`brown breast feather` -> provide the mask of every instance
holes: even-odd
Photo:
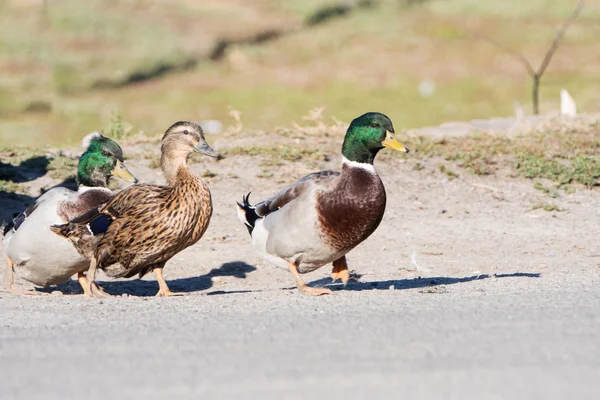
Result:
[[[317,208],[320,227],[324,234],[326,243],[337,251],[349,251],[373,233],[383,218],[386,202],[386,196],[383,184],[378,176],[360,168],[349,168],[345,166],[337,185],[333,190],[320,193],[317,197]]]

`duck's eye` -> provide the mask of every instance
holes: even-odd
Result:
[[[379,126],[377,123],[372,123],[370,126],[373,128],[375,128]]]
[[[103,156],[108,157],[110,156],[110,153],[105,150],[103,150],[102,153]]]
[[[184,130],[183,133],[184,135],[188,135],[189,133],[189,131],[188,130]]]

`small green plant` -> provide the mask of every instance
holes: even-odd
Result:
[[[275,175],[271,171],[265,168],[261,168],[261,173],[256,175],[257,176],[255,177],[268,179],[273,177]]]
[[[278,165],[282,160],[292,162],[307,158],[314,160],[322,159],[323,155],[319,150],[311,148],[308,149],[289,146],[252,146],[246,147],[238,146],[222,150],[223,155],[238,155],[257,156],[265,158],[265,165]]]
[[[537,181],[533,184],[534,189],[539,190],[543,192],[552,198],[556,198],[559,197],[559,193],[557,189],[559,189],[557,187],[553,188],[549,188],[545,186],[541,183],[541,182]]]
[[[71,180],[75,178],[75,173],[78,163],[77,159],[66,157],[62,155],[57,155],[51,159],[48,165],[47,169],[51,177],[55,179]]]
[[[21,184],[10,181],[2,180],[0,180],[0,192],[15,193],[26,193],[25,187]]]
[[[440,163],[438,166],[439,171],[447,176],[449,180],[451,180],[459,176],[457,173],[450,169],[446,166],[445,165]]]
[[[532,210],[543,209],[543,210],[548,212],[559,211],[564,211],[561,209],[556,205],[552,203],[539,203],[532,206]]]
[[[422,170],[426,167],[420,162],[416,162],[413,166],[412,170],[418,171]]]
[[[207,169],[202,173],[201,177],[208,178],[212,178],[217,176],[218,174]]]
[[[111,115],[109,124],[103,129],[103,133],[107,136],[113,139],[118,140],[132,135],[131,134],[133,126],[127,122],[124,121],[120,112],[114,110]]]

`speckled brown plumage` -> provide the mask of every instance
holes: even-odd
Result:
[[[103,269],[109,277],[131,277],[137,274],[141,276],[150,271],[163,267],[168,260],[181,251],[197,242],[207,229],[213,211],[210,191],[204,182],[189,170],[186,160],[190,153],[195,150],[211,156],[218,156],[205,142],[201,128],[196,124],[189,122],[181,122],[173,125],[163,137],[161,151],[161,167],[169,186],[147,185],[134,185],[122,191],[97,208],[73,220],[69,224],[56,227],[54,231],[70,239],[83,255],[95,259],[95,268]],[[161,277],[157,276],[162,289]],[[101,226],[97,228],[94,223]]]
[[[144,273],[148,272],[148,266],[165,263],[176,254],[199,240],[207,229],[212,213],[212,203],[209,189],[199,178],[191,174],[186,167],[181,167],[178,172],[176,184],[169,187],[146,185],[133,186],[130,190],[122,191],[102,207],[99,211],[112,216],[114,221],[99,242],[95,254],[99,267],[112,277],[131,277],[140,272]]]
[[[386,203],[386,193],[382,182],[378,175],[360,168],[351,168],[344,164],[342,173],[334,189],[330,191],[320,193],[317,198],[318,221],[326,243],[336,250],[342,252],[353,248],[373,233],[380,223],[384,214]],[[346,195],[339,196],[340,192]]]

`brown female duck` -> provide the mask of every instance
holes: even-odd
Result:
[[[74,219],[70,223],[53,227],[54,232],[69,239],[82,254],[92,260],[87,274],[90,295],[97,296],[105,293],[93,283],[96,269],[102,269],[110,277],[131,277],[137,274],[141,277],[151,270],[155,273],[160,288],[156,296],[173,296],[163,277],[162,270],[168,260],[181,251],[197,242],[207,229],[212,213],[212,203],[209,189],[202,180],[191,172],[187,165],[187,158],[194,151],[213,157],[219,156],[206,142],[201,127],[193,122],[177,122],[168,129],[162,139],[161,154],[161,168],[167,181],[168,186],[148,185],[134,185],[120,192],[109,201]]]

